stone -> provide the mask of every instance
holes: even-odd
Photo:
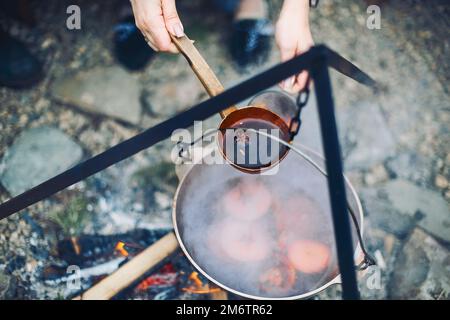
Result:
[[[149,113],[153,116],[161,119],[165,119],[178,113],[200,102],[202,97],[206,98],[205,90],[204,90],[199,81],[193,74],[190,73],[186,75],[179,75],[177,81],[169,80],[159,86],[154,90],[148,89],[143,96],[144,106]]]
[[[364,182],[368,185],[371,186],[379,183],[388,180],[389,176],[388,172],[382,164],[378,164],[380,165],[377,165],[373,168],[366,174],[364,178]]]
[[[81,160],[83,153],[82,148],[68,136],[66,134],[55,128],[44,126],[26,130],[18,137],[7,151],[2,159],[0,167],[0,181],[13,197],[27,190],[73,166]]]
[[[433,235],[445,241],[450,242],[450,210],[447,202],[439,193],[419,187],[408,181],[397,179],[389,182],[384,185],[381,190],[387,198],[392,204],[393,209],[401,213],[418,219],[417,224]]]
[[[405,152],[397,155],[386,160],[385,164],[388,172],[391,177],[404,179],[412,181],[421,186],[429,186],[429,184],[432,179],[433,171],[434,167],[433,163],[433,159],[429,157],[425,157],[416,152],[410,153],[405,153]]]
[[[406,237],[415,226],[415,221],[414,217],[398,212],[376,189],[362,189],[359,193],[365,213],[367,216],[367,223],[369,224],[369,228],[377,228],[392,234],[401,239]]]
[[[114,118],[129,123],[136,125],[140,123],[141,113],[141,105],[140,101],[141,91],[141,87],[137,79],[120,67],[109,67],[107,68],[97,68],[55,81],[54,85],[51,89],[52,96],[63,103],[72,105],[88,113],[98,114]]]
[[[346,155],[345,160],[346,166],[350,169],[354,168],[365,169],[370,168],[376,164],[383,162],[384,160],[395,153],[396,144],[387,124],[380,110],[380,106],[365,101],[350,111],[343,112],[339,118],[340,125],[342,125],[343,143],[343,154]]]
[[[396,261],[394,269],[389,286],[389,297],[395,299],[440,299],[444,300],[450,298],[450,252],[423,231],[419,229],[415,229],[408,241],[405,244]]]
[[[0,271],[0,299],[5,299],[8,290],[10,286],[10,277],[6,274]]]
[[[447,178],[442,175],[437,175],[435,178],[435,185],[439,188],[443,189],[447,188],[449,184]]]

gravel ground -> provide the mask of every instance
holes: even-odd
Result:
[[[376,93],[332,71],[332,78],[346,171],[362,200],[366,215],[365,234],[368,248],[377,259],[378,266],[359,274],[362,297],[369,299],[450,299],[450,219],[449,78],[449,5],[444,1],[378,1],[381,7],[381,30],[369,30],[366,26],[366,6],[374,1],[321,1],[319,8],[312,11],[312,29],[316,43],[324,43],[358,65],[380,83],[383,89]],[[0,202],[12,196],[1,170],[18,170],[16,180],[28,180],[19,173],[40,170],[38,163],[48,155],[37,152],[28,164],[8,162],[18,138],[32,128],[55,127],[82,150],[82,159],[96,154],[204,99],[206,95],[182,57],[159,53],[143,71],[129,74],[118,67],[112,52],[113,27],[122,8],[127,6],[127,1],[76,1],[82,9],[82,30],[70,31],[65,28],[65,10],[73,1],[30,2],[38,20],[32,28],[0,15],[0,23],[9,33],[27,43],[29,47],[44,63],[46,74],[45,80],[33,89],[21,91],[0,88]],[[171,142],[165,141],[7,219],[0,222],[0,298],[25,299],[68,298],[62,287],[42,283],[45,267],[57,261],[54,250],[60,240],[71,235],[97,234],[110,235],[141,228],[148,229],[171,229],[170,207],[177,180],[170,159]],[[180,13],[188,33],[227,87],[277,63],[279,58],[275,43],[267,64],[239,74],[232,65],[224,46],[228,25],[227,16],[217,12],[203,1],[179,1]],[[55,223],[52,217],[65,210],[81,197],[88,215],[78,229],[65,232],[65,223]],[[314,98],[307,109],[299,142],[320,150],[320,138],[317,127]],[[108,109],[118,98],[126,96],[137,118]],[[318,295],[318,299],[339,299],[339,287],[335,286]],[[108,94],[96,89],[99,77],[107,82],[109,88],[121,88]],[[77,87],[83,82],[91,89],[80,92],[80,97],[69,97],[70,88]],[[271,18],[276,19],[280,1],[271,0]],[[218,123],[218,116],[207,121],[211,127]],[[56,168],[47,174],[54,174],[65,168]],[[93,101],[89,94],[98,94]]]

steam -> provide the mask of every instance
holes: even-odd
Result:
[[[178,201],[177,208],[183,212],[177,212],[178,227],[186,249],[201,269],[214,279],[230,288],[249,295],[270,298],[296,296],[318,288],[333,278],[336,274],[337,266],[332,223],[326,178],[298,155],[291,151],[281,163],[278,173],[274,175],[251,175],[240,172],[229,165],[196,165],[185,180],[184,191]],[[287,255],[286,247],[279,243],[290,244],[293,240],[314,240],[330,248],[329,264],[322,272],[311,274],[303,273],[297,270],[295,283],[289,288],[282,288],[276,285],[262,286],[261,280],[267,271],[279,265]],[[260,201],[245,201],[245,212],[230,212],[229,208],[225,210],[224,197],[230,199],[226,194],[238,187],[244,197],[260,197]],[[264,206],[264,202],[270,202],[267,213],[262,215],[258,213]],[[280,230],[280,213],[285,222]],[[262,191],[261,186],[269,191],[261,198]],[[286,274],[289,270],[282,266],[281,271]],[[245,248],[238,248],[239,240]],[[254,217],[246,220],[246,216]]]

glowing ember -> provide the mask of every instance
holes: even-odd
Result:
[[[137,287],[138,290],[144,291],[152,287],[171,286],[175,284],[177,280],[178,276],[172,264],[170,263],[162,267],[159,273],[148,277],[141,282]]]

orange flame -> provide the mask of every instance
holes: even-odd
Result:
[[[125,248],[125,243],[121,241],[119,241],[116,245],[115,250],[119,252],[122,256],[127,257],[129,256],[129,254],[127,250]]]
[[[194,282],[194,285],[199,288],[203,286],[203,284],[198,275],[198,272],[195,271],[191,273],[188,279]]]
[[[183,291],[188,292],[194,294],[207,294],[220,292],[222,290],[219,288],[214,288],[198,289],[186,288],[182,288]]]
[[[195,271],[190,274],[188,279],[192,282],[194,282],[192,286],[186,288],[182,288],[183,291],[195,294],[207,294],[212,293],[219,292],[222,290],[219,288],[210,288],[208,284],[204,285],[200,278],[199,277],[198,272]]]

